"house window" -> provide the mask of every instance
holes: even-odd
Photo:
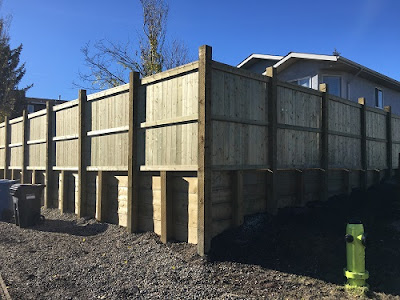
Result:
[[[298,79],[296,80],[290,81],[290,83],[296,84],[304,87],[311,88],[311,77],[307,77],[305,78]]]
[[[375,88],[375,106],[379,108],[383,108],[383,91],[381,89]]]
[[[330,95],[331,94],[340,97],[341,97],[341,77],[339,76],[323,76],[323,83],[326,83],[328,86],[328,90]]]
[[[27,105],[27,109],[28,113],[30,113],[34,112],[34,105],[29,105],[31,104]]]

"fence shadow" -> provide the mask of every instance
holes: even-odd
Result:
[[[294,208],[282,209],[275,218],[264,214],[248,217],[242,226],[219,235],[213,239],[210,259],[214,261],[230,261],[256,265],[288,273],[307,276],[340,285],[345,283],[343,272],[346,263],[344,235],[347,222],[351,217],[360,218],[363,222],[370,242],[366,250],[366,261],[367,269],[370,273],[369,283],[373,291],[400,296],[400,265],[396,262],[400,260],[400,202],[396,199],[398,192],[394,185],[384,184],[369,190],[365,193],[354,191],[350,197],[334,197],[323,203],[318,202],[312,203],[306,208]],[[396,219],[399,224],[398,232],[392,225],[396,223]],[[397,204],[398,210],[394,209]]]
[[[98,234],[102,233],[106,231],[108,227],[108,225],[104,223],[95,223],[91,224],[89,223],[79,224],[75,221],[55,220],[51,219],[49,220],[45,220],[43,224],[37,225],[30,228],[38,231],[46,232],[63,233],[78,236],[94,236]]]

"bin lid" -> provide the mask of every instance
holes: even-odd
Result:
[[[24,184],[16,183],[18,184],[14,184],[10,187],[10,191],[11,195],[14,195],[19,192],[17,191],[22,191],[24,189],[28,189],[35,188],[33,189],[39,188],[43,188],[46,186],[43,184]]]

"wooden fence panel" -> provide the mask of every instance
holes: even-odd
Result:
[[[17,118],[10,121],[10,144],[16,144],[24,142],[21,140],[23,139],[22,130],[23,127],[22,118]]]
[[[5,124],[4,122],[0,124],[0,168],[3,169],[4,169],[5,151]]]
[[[54,107],[55,115],[55,136],[52,140],[56,142],[55,151],[55,166],[58,168],[64,168],[68,169],[73,168],[77,169],[78,165],[79,151],[78,145],[79,123],[79,113],[78,100],[74,100]],[[78,155],[70,155],[75,153]]]
[[[46,148],[46,141],[47,123],[46,110],[42,110],[33,114],[28,115],[28,135],[27,139],[28,149],[28,159],[27,164],[30,168],[37,169],[45,169],[46,165],[46,157],[47,153]]]
[[[392,156],[392,165],[393,169],[398,169],[400,163],[399,159],[400,147],[400,143],[393,143],[392,147],[392,151],[393,155]]]
[[[267,85],[269,78],[261,76],[254,78],[249,74],[231,67],[217,63],[213,64],[211,91],[212,97],[211,105],[212,133],[212,164],[215,169],[246,169],[268,166],[268,104],[267,99],[268,89]]]
[[[41,110],[40,113],[44,113],[40,115],[36,115],[35,117],[31,117],[31,115],[28,115],[29,124],[29,128],[28,141],[43,140],[47,139],[46,138],[46,129],[47,131],[46,124],[46,110]],[[38,112],[34,113],[36,114],[40,112]]]
[[[277,157],[278,164],[278,168],[316,168],[320,167],[320,133],[282,129],[278,129],[278,135],[277,139],[278,147],[278,159]]]
[[[212,101],[211,105],[213,117],[222,116],[234,118],[238,121],[244,120],[248,120],[266,122],[268,114],[268,105],[266,99],[267,87],[266,82],[269,80],[266,78],[262,81],[243,76],[239,73],[235,74],[233,70],[229,72],[218,69],[214,69],[212,73]],[[218,68],[218,64],[214,66]]]
[[[90,169],[100,169],[104,168],[110,170],[127,170],[128,162],[128,132],[123,132],[125,133],[102,135],[104,136],[95,136],[89,137],[87,142],[90,143],[90,163],[88,167]]]
[[[215,168],[223,168],[229,166],[234,166],[237,168],[248,168],[268,165],[268,128],[264,126],[248,125],[239,123],[218,121],[214,120],[212,123],[212,130],[213,150],[212,163]]]
[[[20,147],[14,147],[10,148],[10,167],[14,167],[15,168],[20,169],[22,164],[22,147],[18,146]]]
[[[278,124],[282,124],[312,128],[321,128],[321,97],[319,96],[295,89],[298,87],[289,88],[281,86],[278,86],[277,93],[278,97],[277,102],[277,112],[278,110],[277,118]]]
[[[278,130],[277,139],[277,150],[278,156],[277,160],[278,168],[291,168],[320,167],[320,157],[321,153],[320,146],[321,108],[322,97],[315,94],[308,93],[300,87],[295,86],[291,87],[278,85],[277,94]]]
[[[145,116],[140,118],[140,130],[138,139],[142,141],[137,150],[138,160],[141,165],[141,170],[197,170],[198,152],[197,144],[198,138],[198,79],[197,64],[190,64],[182,69],[188,71],[177,75],[174,77],[157,80],[156,76],[152,80],[146,79],[143,87],[139,89],[139,113]]]
[[[384,142],[371,141],[367,140],[367,155],[368,169],[381,169],[379,170],[387,169],[387,154],[386,150],[387,144]]]
[[[392,114],[392,118],[391,123],[392,121],[391,127],[392,125],[392,143],[393,141],[392,148],[392,167],[396,170],[399,166],[400,140],[400,117]]]
[[[366,130],[367,138],[373,138],[386,139],[386,113],[383,111],[380,113],[373,111],[372,111],[368,108],[367,107],[366,118]]]
[[[29,162],[28,166],[32,169],[40,170],[44,170],[46,166],[46,154],[47,156],[46,147],[46,143],[42,143],[38,144],[34,144],[28,145],[28,151],[29,157],[28,162]]]
[[[358,104],[344,100],[337,100],[337,98],[331,96],[329,100],[329,106],[328,110],[329,120],[329,133],[328,160],[330,168],[336,168],[359,169],[361,168],[361,110]]]
[[[23,133],[22,129],[23,129],[22,117],[20,117],[10,121],[10,167],[19,168],[21,168],[22,164],[22,149],[23,137]]]
[[[55,106],[53,110],[55,111],[55,137],[64,136],[77,135],[79,131],[78,124],[79,126],[79,115],[78,100],[74,100],[60,105]],[[68,108],[61,109],[66,106]]]
[[[109,129],[113,128],[117,128],[128,125],[129,109],[129,85],[124,85],[115,90],[116,94],[112,94],[102,97],[94,98],[92,94],[88,96],[88,108],[87,113],[89,117],[88,127],[88,131],[96,131]]]
[[[145,166],[193,166],[197,165],[197,136],[198,132],[197,123],[189,123],[187,124],[183,124],[153,128],[149,128],[145,130]],[[165,149],[169,149],[166,152]]]
[[[328,159],[330,168],[361,169],[361,139],[330,134],[328,143],[329,143]]]
[[[71,139],[73,140],[57,141],[56,144],[56,153],[55,158],[56,156],[56,162],[55,166],[59,168],[63,168],[68,169],[72,168],[77,169],[78,167],[78,159],[79,155],[78,146],[78,139]],[[71,155],[71,153],[76,153],[76,155]]]
[[[86,125],[88,132],[87,142],[90,150],[90,163],[87,164],[90,169],[123,170],[127,170],[128,162],[128,133],[129,103],[129,85],[124,85],[119,87],[108,90],[105,96],[105,92],[89,95],[87,105],[87,114],[88,116]]]
[[[392,115],[392,137],[393,143],[398,142],[396,143],[400,143],[400,117]],[[393,153],[395,153],[394,151]]]
[[[387,128],[386,123],[387,121],[386,116],[386,112],[374,109],[367,108],[366,117],[366,123],[367,145],[367,161],[369,169],[386,169],[387,167],[387,140],[386,132]],[[368,140],[368,138],[377,139],[383,140],[382,141],[374,140]]]
[[[355,103],[348,101],[336,101],[330,97],[329,103],[329,107],[328,111],[329,117],[329,130],[332,131],[350,134],[357,135],[361,135],[360,120],[360,109]]]

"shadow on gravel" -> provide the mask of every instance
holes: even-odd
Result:
[[[263,214],[247,217],[244,224],[238,228],[230,230],[214,238],[209,258],[213,261],[229,261],[255,265],[288,273],[308,276],[341,285],[345,283],[343,272],[346,262],[344,235],[347,222],[350,218],[357,218],[363,221],[369,240],[369,244],[366,250],[366,261],[367,269],[370,273],[369,283],[372,290],[400,296],[400,209],[399,192],[394,183],[389,182],[370,189],[365,193],[354,190],[350,197],[343,196],[330,198],[327,202],[309,203],[308,207],[281,209],[276,217]]]
[[[30,228],[32,229],[45,232],[49,232],[64,233],[77,236],[93,236],[102,233],[106,231],[109,225],[102,223],[95,223],[91,224],[89,223],[85,223],[81,224],[76,221],[55,220],[49,219],[51,220],[45,220],[44,224],[37,225]]]

